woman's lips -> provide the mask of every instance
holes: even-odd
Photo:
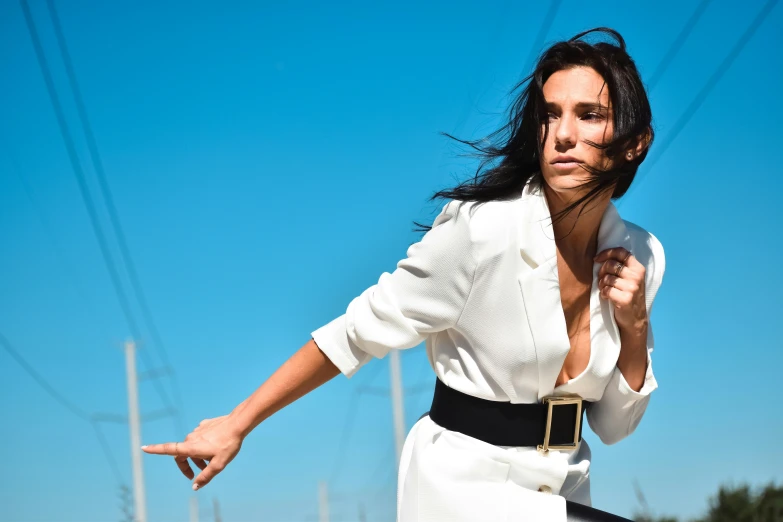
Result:
[[[573,161],[568,161],[566,162],[558,162],[552,163],[553,167],[558,170],[570,170],[578,167],[581,162]]]

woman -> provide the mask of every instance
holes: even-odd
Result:
[[[653,338],[648,315],[665,270],[662,244],[643,228],[622,220],[610,200],[626,193],[653,140],[650,106],[638,72],[619,33],[597,27],[545,50],[510,111],[509,123],[491,135],[492,140],[467,141],[484,159],[474,181],[432,196],[450,198],[420,242],[413,244],[392,274],[382,273],[378,282],[350,302],[345,314],[312,332],[312,338],[229,415],[203,421],[183,442],[146,446],[147,453],[173,455],[184,476],[194,477],[187,458],[202,470],[192,488],[202,488],[236,456],[246,435],[273,413],[341,373],[349,377],[373,357],[383,357],[392,349],[412,348],[425,340],[428,358],[437,377],[432,409],[411,428],[403,449],[398,480],[398,521],[566,520],[566,500],[590,506],[590,448],[581,438],[583,414],[603,443],[614,444],[635,430],[657,385],[650,366]],[[590,44],[581,38],[592,32],[607,33],[618,42]]]

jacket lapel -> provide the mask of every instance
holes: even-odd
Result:
[[[533,339],[538,369],[538,400],[551,393],[570,346],[561,300],[557,266],[556,245],[554,240],[549,211],[543,191],[539,187],[534,188],[532,183],[528,183],[520,200],[521,205],[520,210],[521,218],[518,223],[518,241],[520,253],[524,262],[529,265],[519,273],[519,283],[523,298],[527,322]]]
[[[537,360],[539,382],[538,389],[539,400],[555,391],[554,386],[570,348],[570,344],[560,294],[556,249],[549,208],[543,190],[528,182],[519,201],[518,242],[520,255],[527,266],[519,273],[518,279],[525,306],[526,319],[532,336]],[[572,387],[599,362],[611,361],[613,367],[619,355],[620,339],[611,303],[598,295],[597,277],[601,265],[595,262],[594,266],[590,302],[591,353],[589,362],[584,372],[560,387],[557,391],[570,392]],[[631,240],[627,230],[614,205],[610,202],[602,218],[598,234],[598,252],[613,247],[621,246],[631,250]]]

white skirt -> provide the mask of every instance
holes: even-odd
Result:
[[[577,450],[565,451],[551,450],[546,454],[529,447],[512,447],[496,446],[439,426],[426,414],[413,426],[406,439],[402,452],[398,478],[397,509],[397,522],[475,522],[480,521],[503,522],[553,522],[566,521],[566,499],[591,506],[589,479],[589,470],[591,455],[588,444],[583,440]]]

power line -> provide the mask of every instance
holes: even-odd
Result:
[[[690,34],[693,28],[703,13],[711,0],[702,0],[684,26],[651,77],[648,83],[648,89],[651,91],[657,83]]]
[[[476,78],[482,78],[485,72],[489,67],[492,60],[495,56],[493,49],[493,45],[505,31],[505,26],[510,17],[504,15],[511,8],[511,2],[507,1],[501,8],[500,16],[498,18],[500,22],[493,34],[494,38],[488,42],[488,48],[485,55],[491,57],[480,62],[481,66],[478,73],[473,76]],[[459,116],[453,128],[452,134],[459,132],[467,118],[475,100],[481,97],[481,94],[472,100],[468,92],[468,96],[464,103]]]
[[[128,300],[121,283],[119,275],[99,220],[74,144],[66,123],[65,118],[48,65],[27,0],[19,0],[25,19],[27,28],[33,44],[37,61],[39,65],[56,118],[59,130],[68,154],[72,169],[76,177],[82,198],[84,203],[106,267],[108,271],[116,294],[132,336],[136,339],[141,339],[139,328],[132,314]],[[160,385],[159,381],[153,379],[153,386],[165,405],[173,410],[167,395]],[[142,358],[147,366],[152,367],[147,354],[142,350]]]
[[[335,482],[342,470],[349,439],[352,432],[354,422],[358,408],[360,395],[359,393],[355,392],[352,394],[345,420],[343,430],[338,447],[337,456],[333,470],[329,480],[331,483]]]
[[[183,405],[174,369],[170,364],[167,352],[159,334],[158,329],[151,313],[129,248],[126,239],[106,177],[102,161],[75,73],[55,5],[53,0],[47,0],[47,4],[54,29],[57,43],[75,101],[90,155],[108,213],[131,284],[141,309],[143,318],[151,335],[164,366],[171,367],[173,386],[178,406],[182,411]]]
[[[358,409],[361,397],[369,395],[384,397],[389,397],[391,393],[389,388],[370,385],[382,367],[378,364],[373,368],[369,368],[363,383],[356,385],[351,395],[347,410],[346,415],[333,469],[329,479],[329,483],[335,483],[341,472],[346,459],[346,455],[350,440],[358,413]],[[418,373],[419,378],[413,381],[417,383],[404,389],[405,395],[416,395],[433,389],[432,383],[422,379],[427,370],[432,368],[427,364]]]
[[[657,153],[651,164],[655,163],[688,122],[692,116],[699,108],[707,96],[729,68],[750,39],[755,33],[774,7],[778,0],[769,0],[757,15],[742,35],[737,42],[686,109],[674,125],[674,129],[667,135],[663,145],[659,148]]]
[[[37,32],[28,4],[26,0],[20,0],[21,5],[34,48],[36,56],[55,114],[60,132],[69,157],[70,162],[77,179],[78,185],[106,266],[114,285],[114,289],[119,301],[132,335],[138,337],[138,327],[131,313],[128,301],[120,283],[118,273],[103,232],[77,155],[73,141],[68,130],[64,115]]]
[[[115,479],[119,484],[124,485],[124,481],[121,474],[119,467],[110,450],[108,443],[103,434],[100,428],[99,422],[92,420],[91,424],[111,470],[115,477]]]
[[[534,60],[539,49],[552,26],[562,0],[553,0],[549,5],[549,9],[546,14],[538,34],[531,47],[525,64],[529,68]],[[499,17],[500,23],[498,27],[493,33],[495,38],[488,46],[489,48],[487,53],[492,59],[496,55],[492,51],[492,43],[496,42],[504,32],[506,23],[511,17],[506,15],[512,6],[511,1],[504,3]],[[451,134],[455,135],[459,132],[466,121],[474,101],[468,97],[464,104]],[[478,78],[481,78],[485,70],[489,68],[491,60],[482,60],[481,73],[474,75]]]
[[[371,484],[378,484],[378,477],[383,476],[387,477],[391,474],[396,475],[399,469],[393,465],[396,458],[396,453],[394,441],[392,441],[386,447],[386,452],[379,453],[380,457],[372,468],[366,467],[364,469],[372,469],[372,471],[362,483],[367,486],[359,490],[351,490],[350,492],[340,491],[330,494],[330,500],[337,501],[353,501],[359,496],[364,497],[372,493],[377,492],[377,486]]]
[[[386,453],[381,455],[381,456],[372,472],[368,478],[368,482],[369,482],[378,477],[382,473],[385,468],[387,471],[387,478],[390,473],[393,475],[397,474],[398,470],[397,466],[389,466],[389,462],[395,462],[396,449],[392,443],[388,448]],[[392,454],[392,458],[389,460],[389,454]]]
[[[553,23],[562,0],[554,0],[549,2],[549,8],[545,16],[544,21],[541,26],[532,46],[527,59],[525,63],[528,71],[533,68],[533,63]]]
[[[647,166],[645,173],[658,161],[702,104],[707,96],[726,72],[778,2],[778,0],[769,0],[762,8],[729,52],[675,123],[672,129],[666,136],[663,142],[658,148],[654,156],[644,164]],[[639,186],[639,180],[631,186],[628,192]],[[618,202],[618,207],[627,200],[627,195]]]
[[[54,257],[58,259],[63,268],[67,279],[82,302],[88,315],[96,316],[94,302],[86,296],[87,294],[79,283],[80,279],[73,265],[68,259],[63,248],[58,240],[53,228],[42,207],[37,200],[33,189],[22,174],[20,167],[9,147],[4,144],[0,144],[0,150],[3,150],[12,170],[20,183],[29,201],[35,210],[44,234],[47,238],[54,253]],[[105,341],[111,338],[102,322],[96,320],[96,326]]]
[[[40,375],[13,347],[6,337],[0,332],[0,343],[8,354],[9,353],[33,380],[53,398],[70,412],[82,420],[90,422],[92,417],[85,411],[66,398],[50,385],[47,380]]]
[[[398,470],[395,468],[390,468],[387,472],[381,485],[369,499],[368,504],[373,506],[377,506],[382,502],[384,497],[388,498],[393,496],[398,474]],[[389,465],[382,461],[378,464],[386,464],[386,466],[378,466],[377,472],[373,473],[372,479],[378,477],[382,471],[383,468]]]
[[[118,484],[124,484],[119,468],[103,435],[99,428],[98,423],[91,415],[68,399],[60,393],[41,375],[27,362],[4,335],[0,332],[0,345],[44,391],[59,403],[67,410],[81,420],[85,421],[90,423],[94,430],[100,446],[112,472]]]
[[[487,39],[487,50],[484,54],[487,58],[480,61],[480,65],[477,70],[476,74],[472,75],[473,78],[477,78],[473,86],[468,86],[468,91],[457,118],[449,133],[456,136],[460,133],[468,118],[472,109],[491,87],[493,83],[475,96],[471,96],[471,92],[474,88],[479,91],[480,83],[480,79],[485,76],[486,71],[490,68],[490,64],[496,59],[497,53],[493,52],[493,48],[497,42],[505,32],[505,27],[511,17],[505,15],[511,7],[511,1],[509,0],[500,8],[500,12],[498,17],[499,23],[492,34],[492,39]],[[449,149],[445,144],[441,151],[438,163],[439,168],[444,162]]]
[[[338,447],[337,456],[329,482],[335,482],[341,471],[344,463],[349,441],[351,436],[359,404],[359,400],[362,394],[360,387],[353,391],[350,403],[348,407],[342,433]],[[380,364],[376,364],[374,368],[368,370],[368,376],[364,381],[370,382],[376,377],[382,367]]]

